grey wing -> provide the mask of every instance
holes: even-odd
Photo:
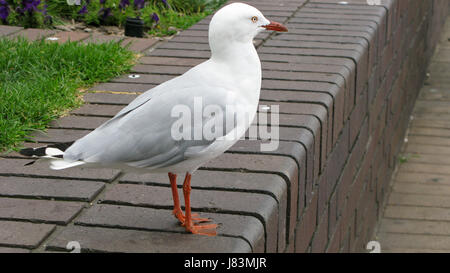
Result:
[[[192,111],[194,106],[194,98],[202,97],[204,104],[214,104],[225,111],[226,103],[229,99],[229,91],[222,88],[214,88],[213,97],[204,94],[211,94],[211,90],[206,90],[200,86],[180,88],[175,90],[169,89],[170,84],[163,88],[148,95],[144,94],[121,111],[113,118],[86,136],[76,141],[64,154],[64,160],[75,161],[95,162],[104,164],[117,163],[125,163],[131,166],[140,167],[151,167],[155,168],[173,165],[185,159],[187,150],[201,150],[213,143],[215,138],[209,139],[202,138],[197,140],[177,139],[173,137],[173,124],[180,118],[172,115],[172,111],[176,106],[183,105]],[[228,131],[219,125],[216,129],[216,138],[225,135]],[[193,132],[196,128],[182,128]],[[211,118],[204,117],[202,122],[206,122]],[[222,125],[227,124],[222,121]]]

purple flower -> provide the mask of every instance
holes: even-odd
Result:
[[[151,19],[156,23],[160,22],[158,21],[160,20],[158,15],[154,12],[151,16]]]
[[[86,14],[88,12],[87,8],[87,4],[86,4],[83,6],[82,7],[78,12],[78,14]]]
[[[119,9],[123,10],[124,9],[128,6],[130,5],[130,1],[128,0],[121,0],[119,4]]]
[[[4,0],[0,0],[0,19],[4,22],[2,23],[6,23],[6,20],[9,15],[9,8],[8,3]]]
[[[112,15],[111,8],[101,8],[99,12],[103,20],[104,20],[108,17]]]
[[[31,13],[37,10],[38,5],[40,4],[40,0],[22,0],[22,2],[23,12],[27,12]]]
[[[106,0],[99,0],[100,4],[103,4],[101,5],[105,4]]]
[[[134,0],[134,4],[135,8],[140,9],[142,9],[143,8],[145,4],[145,0]]]

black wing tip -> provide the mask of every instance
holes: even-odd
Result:
[[[23,149],[22,149],[18,152],[22,155],[27,156],[31,156],[35,155],[35,149],[33,148],[25,148]]]

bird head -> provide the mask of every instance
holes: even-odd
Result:
[[[253,38],[260,32],[264,30],[269,30],[286,32],[287,28],[280,23],[270,21],[264,17],[264,15],[257,9],[249,5],[242,3],[233,3],[223,7],[217,11],[211,20],[209,28],[210,42],[212,36],[214,40],[219,40],[233,42],[252,42]]]

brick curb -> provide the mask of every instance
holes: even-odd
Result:
[[[195,175],[193,189],[193,210],[201,212],[222,224],[216,237],[195,236],[187,234],[170,218],[170,195],[167,177],[155,175],[129,175],[119,179],[117,171],[105,170],[73,169],[57,172],[51,171],[44,165],[28,168],[22,167],[28,160],[13,152],[0,160],[0,202],[14,205],[12,210],[0,211],[0,218],[19,237],[28,229],[26,239],[11,242],[0,235],[0,244],[7,251],[29,249],[36,252],[49,251],[64,251],[67,241],[79,240],[84,250],[116,252],[334,252],[363,251],[372,234],[381,210],[388,183],[415,98],[425,75],[424,71],[438,38],[434,33],[440,30],[448,9],[441,8],[448,3],[441,0],[414,2],[399,0],[387,0],[380,6],[368,6],[364,0],[350,0],[345,6],[331,0],[291,1],[287,0],[267,1],[246,1],[258,8],[269,18],[286,23],[290,31],[282,35],[260,34],[256,41],[263,68],[262,105],[280,105],[280,148],[273,153],[265,154],[259,151],[257,142],[240,140],[230,151],[202,167]],[[177,75],[209,57],[206,28],[210,18],[205,18],[196,25],[150,50],[137,49],[145,55],[132,70],[142,77],[131,79],[125,75],[93,87],[85,97],[87,103],[66,117],[54,122],[46,135],[36,135],[37,144],[72,140],[84,135],[112,116],[140,93]],[[36,32],[0,26],[1,36],[24,32],[37,37]],[[34,222],[29,226],[15,229],[13,225],[25,222]],[[64,32],[50,35],[59,35],[61,42],[68,37]],[[89,39],[80,34],[79,39]],[[94,41],[102,40],[90,37]]]

